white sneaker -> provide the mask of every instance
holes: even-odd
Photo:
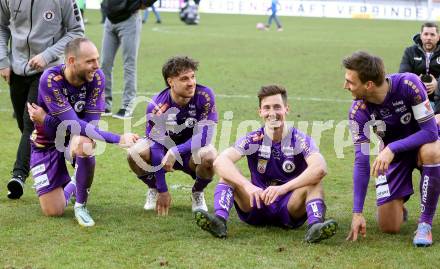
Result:
[[[157,189],[153,188],[149,188],[146,195],[146,201],[144,207],[144,209],[148,211],[149,210],[153,210],[156,208],[156,204],[158,196],[158,192]]]
[[[79,206],[75,205],[74,208],[75,217],[79,224],[84,227],[91,227],[95,225],[95,223],[93,219],[91,217],[85,205],[81,205]]]
[[[204,192],[193,192],[191,197],[192,199],[192,212],[194,212],[198,210],[202,210],[208,212],[208,210],[204,196]]]

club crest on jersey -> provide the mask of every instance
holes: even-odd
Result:
[[[408,112],[401,116],[400,120],[402,124],[408,124],[411,120],[412,117],[410,112]]]
[[[81,113],[84,109],[85,105],[85,101],[79,101],[75,103],[74,106],[74,110],[79,113],[80,111]]]
[[[195,118],[187,118],[185,121],[185,126],[188,128],[193,128],[195,125],[197,121]]]
[[[263,159],[259,159],[258,162],[257,167],[257,171],[262,174],[264,174],[266,170],[267,162],[267,160]]]
[[[289,173],[293,172],[295,169],[295,165],[292,161],[288,160],[285,160],[282,165],[282,168],[284,172]]]
[[[50,11],[45,11],[43,15],[44,20],[48,21],[49,22],[53,20],[55,16],[55,13],[53,11],[49,10]]]

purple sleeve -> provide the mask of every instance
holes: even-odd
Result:
[[[161,162],[164,156],[165,149],[164,146],[163,146],[158,143],[153,143],[150,149],[151,163],[153,167],[155,167],[162,166]],[[156,184],[159,193],[167,192],[168,190],[165,178],[165,171],[162,167],[161,169],[155,172]]]
[[[44,72],[40,79],[39,84],[39,95],[48,109],[48,113],[52,115],[60,114],[64,112],[72,109],[72,108],[66,96],[62,94],[61,90],[63,87],[60,83],[63,79],[63,77],[54,73],[51,73],[49,68],[49,71]]]
[[[319,150],[311,137],[308,136],[302,132],[298,130],[296,130],[294,135],[295,141],[295,153],[298,149],[298,153],[300,153],[304,156],[305,160],[310,154],[315,152],[319,152]]]
[[[354,101],[349,112],[349,125],[355,150],[355,156],[353,172],[353,213],[361,213],[363,210],[364,203],[368,187],[370,176],[369,144],[370,140],[369,125],[369,117],[366,111],[366,105],[361,101]]]
[[[415,149],[425,144],[435,142],[438,138],[438,128],[434,117],[434,113],[431,107],[426,94],[426,89],[424,85],[416,75],[412,74],[408,74],[406,79],[404,81],[404,88],[402,90],[410,100],[412,107],[413,116],[418,123],[420,128],[420,130],[405,138],[392,142],[388,146],[394,154]]]
[[[363,154],[361,149],[362,145],[368,145],[368,149],[370,144],[367,143],[363,144],[355,144],[355,155],[353,175],[353,213],[361,213],[363,210],[364,203],[368,187],[369,180],[370,176],[370,170],[369,155]]]
[[[239,151],[242,156],[249,156],[254,154],[257,153],[260,148],[260,141],[263,140],[264,136],[265,135],[258,131],[249,133],[245,136],[240,138],[235,142],[234,147],[237,151]],[[261,147],[261,151],[267,154],[269,154],[270,151],[270,147],[262,146]]]
[[[146,137],[149,137],[149,135],[152,129],[153,125],[152,117],[154,116],[153,112],[155,107],[154,98],[152,102],[151,102],[147,105],[146,114],[146,128],[145,133]]]
[[[210,88],[205,87],[205,88],[198,93],[201,95],[200,101],[200,105],[202,108],[202,112],[200,120],[208,120],[212,121],[216,123],[218,122],[218,114],[216,108],[215,100],[215,96],[213,92]]]
[[[115,143],[113,144],[119,143],[120,139],[120,135],[101,130],[97,127],[89,123],[78,118],[75,112],[71,109],[55,116],[64,123],[68,124],[68,121],[73,121],[79,124],[80,128],[79,132],[75,132],[74,128],[69,128],[73,134],[78,134],[89,137],[89,138],[104,141],[108,143]]]
[[[55,138],[57,128],[60,123],[60,122],[57,118],[52,116],[48,114],[47,113],[44,119],[43,127],[44,133],[48,135],[49,136],[54,136]]]
[[[197,123],[193,130],[193,136],[185,142],[176,146],[170,149],[175,153],[183,154],[187,153],[205,146],[211,143],[213,135],[214,135],[216,127],[216,123],[210,120],[204,120]]]

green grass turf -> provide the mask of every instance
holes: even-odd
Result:
[[[374,185],[370,184],[364,213],[367,220],[367,238],[355,243],[345,242],[351,221],[353,149],[349,146],[343,150],[344,158],[337,158],[334,147],[335,125],[346,119],[350,101],[350,94],[342,89],[344,72],[340,59],[356,50],[364,49],[384,57],[388,72],[396,72],[404,48],[411,44],[412,35],[419,29],[420,22],[326,19],[281,17],[285,32],[267,31],[256,31],[255,24],[267,20],[262,16],[249,16],[202,14],[201,26],[185,26],[178,19],[177,14],[163,13],[163,25],[152,24],[152,20],[143,26],[138,67],[138,96],[148,96],[162,89],[161,66],[168,57],[178,54],[190,55],[202,62],[197,77],[199,83],[212,87],[218,95],[217,100],[221,130],[226,110],[234,113],[231,136],[222,143],[230,144],[234,141],[245,120],[258,120],[256,92],[261,85],[273,83],[284,85],[288,90],[291,108],[289,119],[297,125],[308,126],[307,131],[310,135],[313,121],[335,121],[333,127],[323,132],[320,141],[320,148],[328,164],[328,174],[323,183],[326,193],[327,215],[339,221],[340,230],[333,238],[317,245],[309,245],[302,242],[306,227],[290,231],[277,228],[255,228],[240,222],[234,209],[229,224],[229,237],[225,240],[216,239],[196,226],[191,215],[190,189],[193,180],[179,171],[167,176],[173,200],[170,216],[163,218],[156,217],[154,213],[142,211],[146,188],[129,170],[123,150],[107,144],[104,154],[98,156],[95,179],[88,207],[97,224],[91,229],[83,229],[74,221],[72,207],[68,208],[63,218],[47,218],[42,216],[37,198],[32,188],[32,179],[27,180],[24,196],[18,202],[6,199],[6,183],[9,179],[19,135],[12,113],[7,84],[0,83],[1,160],[0,165],[0,267],[7,268],[285,268],[440,268],[439,245],[426,249],[415,249],[411,243],[418,215],[418,191],[407,204],[410,217],[399,235],[386,235],[379,232],[375,218]],[[136,107],[133,120],[125,125],[121,120],[106,119],[110,130],[121,133],[130,129],[143,135],[144,127],[141,119],[144,115],[146,103],[142,103]],[[89,23],[86,27],[87,36],[101,48],[102,29],[98,11],[86,11]],[[120,52],[116,58],[114,73],[114,113],[119,107],[123,80]],[[211,211],[214,183],[207,187],[206,195]],[[434,241],[440,241],[437,217],[434,226]],[[239,164],[245,175],[249,175],[242,160]],[[419,178],[415,172],[414,183],[418,187]],[[347,129],[343,138],[349,142]],[[310,98],[326,99],[317,101]]]

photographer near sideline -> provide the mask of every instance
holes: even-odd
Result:
[[[413,73],[419,76],[426,87],[429,99],[436,114],[440,114],[440,91],[438,87],[438,81],[440,74],[440,50],[439,41],[440,37],[439,33],[438,24],[431,22],[426,22],[421,27],[421,31],[413,37],[414,45],[406,48],[400,64],[399,73],[408,72]]]

